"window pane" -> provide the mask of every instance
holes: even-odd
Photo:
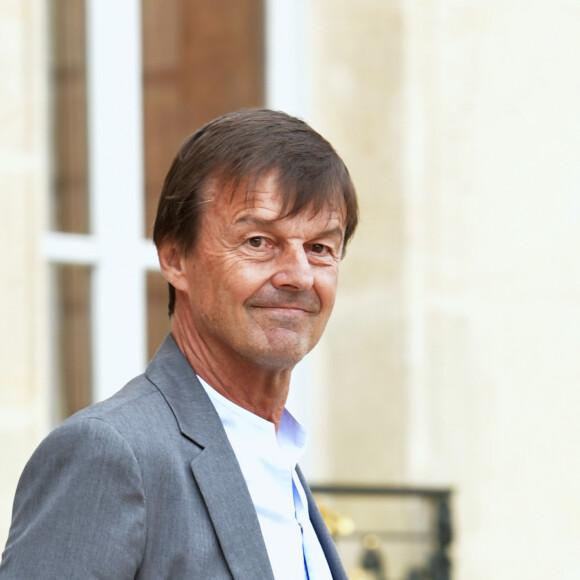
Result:
[[[90,292],[91,270],[86,266],[56,265],[52,267],[52,297],[54,318],[53,323],[54,351],[55,361],[54,370],[58,394],[55,405],[55,420],[58,421],[89,405],[92,401],[91,374],[90,307]]]
[[[264,97],[264,79],[263,2],[259,0],[163,0],[142,0],[143,38],[146,216],[145,233],[150,236],[160,191],[166,173],[177,149],[186,136],[211,119],[226,112],[245,107],[263,106]]]
[[[67,232],[80,233],[88,233],[89,225],[87,189],[87,109],[85,47],[85,0],[51,0],[49,5],[51,16],[51,51],[52,115],[52,154],[51,229]]]
[[[148,361],[152,358],[161,343],[166,335],[170,330],[170,321],[168,315],[168,287],[167,283],[160,272],[147,272],[147,291],[148,317],[147,324],[147,347]]]

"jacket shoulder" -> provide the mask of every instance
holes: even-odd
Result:
[[[104,572],[111,577],[133,577],[140,564],[146,538],[146,503],[141,470],[133,450],[121,434],[107,422],[93,416],[81,416],[66,422],[52,432],[39,446],[27,464],[20,479],[14,503],[12,524],[0,571],[0,578],[32,578],[97,577]]]

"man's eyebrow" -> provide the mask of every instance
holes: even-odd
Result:
[[[280,218],[269,219],[248,215],[240,217],[234,221],[234,226],[240,224],[248,224],[256,226],[256,227],[271,228]],[[337,226],[318,232],[315,237],[337,237],[342,241],[344,234],[344,227]]]

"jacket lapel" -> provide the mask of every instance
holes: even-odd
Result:
[[[329,532],[311,491],[301,471],[297,467],[297,472],[307,497],[309,514],[312,524],[325,555],[334,580],[348,580],[348,579],[333,539]]]
[[[233,577],[240,580],[260,579],[274,580],[265,545],[254,506],[242,473],[219,417],[189,363],[170,334],[165,340],[147,369],[146,374],[158,388],[173,411],[182,433],[203,450],[191,461],[191,468],[206,505],[223,552]]]
[[[191,467],[206,504],[232,575],[237,579],[274,579],[257,516],[243,476],[229,443],[225,445],[220,441],[211,444],[192,462]]]

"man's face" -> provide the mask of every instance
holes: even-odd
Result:
[[[265,368],[291,368],[318,343],[334,305],[344,232],[344,215],[327,207],[314,216],[307,210],[296,215],[280,219],[281,197],[274,177],[268,176],[258,182],[253,200],[247,203],[244,184],[232,196],[218,192],[209,194],[196,244],[190,255],[185,258],[186,293],[193,327],[191,331],[216,360],[224,362],[239,358]]]

